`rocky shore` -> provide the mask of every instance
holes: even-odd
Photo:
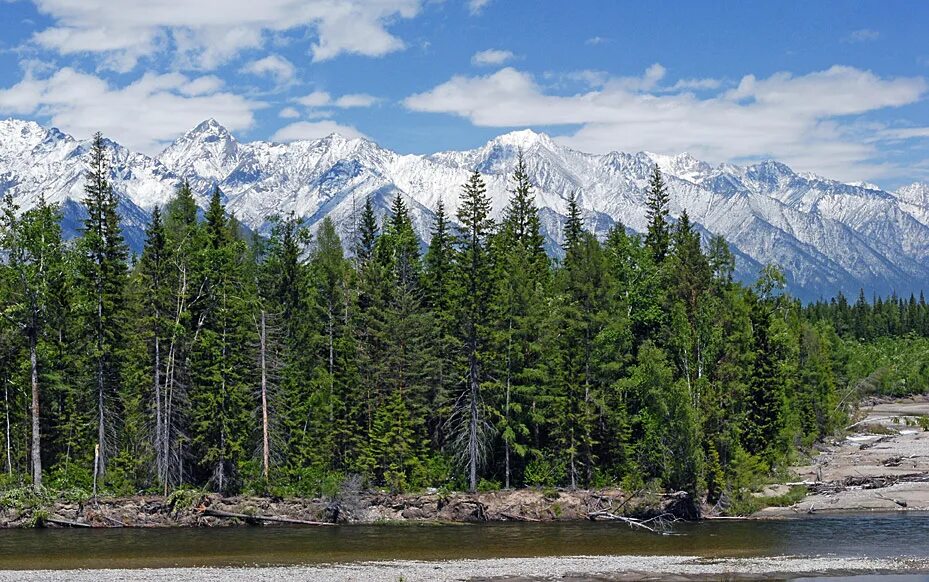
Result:
[[[530,489],[493,492],[445,494],[434,492],[418,495],[393,495],[385,493],[358,493],[342,494],[333,499],[278,499],[262,497],[228,497],[191,491],[176,493],[168,497],[140,496],[121,498],[103,498],[81,502],[55,501],[45,506],[0,508],[0,527],[220,527],[246,525],[297,524],[319,526],[347,523],[386,523],[412,521],[455,522],[518,521],[535,522],[580,520],[627,520],[635,524],[653,518],[693,519],[699,517],[686,493],[629,495],[617,489],[562,491]]]
[[[817,557],[705,558],[690,556],[570,556],[563,557],[511,558],[428,562],[416,561],[395,561],[330,564],[315,566],[238,568],[191,568],[82,570],[0,571],[0,582],[26,580],[48,582],[168,581],[185,580],[192,582],[244,581],[275,582],[289,580],[339,582],[376,582],[399,580],[406,582],[468,580],[594,580],[613,581],[650,580],[654,581],[741,580],[781,580],[801,577],[873,575],[878,574],[913,574],[929,572],[929,563],[923,560]]]
[[[809,492],[805,498],[788,507],[770,507],[756,513],[755,517],[766,518],[837,512],[929,510],[929,433],[922,424],[929,418],[929,397],[921,396],[902,400],[873,401],[862,406],[858,418],[846,430],[845,436],[822,447],[821,452],[804,465],[792,468],[797,483],[806,486]],[[768,487],[765,494],[773,496],[789,489],[790,484]]]

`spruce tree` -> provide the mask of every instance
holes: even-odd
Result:
[[[458,435],[458,448],[467,466],[469,489],[475,492],[489,427],[481,392],[481,384],[484,379],[483,367],[487,340],[487,312],[492,287],[489,239],[494,227],[494,222],[490,215],[491,207],[485,184],[479,172],[475,170],[464,185],[457,217],[461,230],[455,261],[458,297],[459,335],[463,348],[466,365],[464,373],[465,387],[457,401]]]
[[[656,164],[650,178],[646,203],[647,211],[647,231],[645,243],[650,250],[655,263],[659,264],[663,262],[668,253],[671,241],[670,228],[668,221],[669,194],[660,170]]]
[[[78,248],[80,255],[78,286],[83,302],[89,373],[96,396],[98,475],[104,475],[108,456],[108,415],[120,387],[121,349],[124,344],[123,332],[125,328],[126,305],[125,296],[128,250],[122,236],[117,209],[118,199],[109,182],[109,165],[107,145],[99,131],[93,139],[89,156],[89,167],[86,176],[84,205],[88,215],[84,222]]]
[[[4,198],[0,227],[0,250],[6,257],[3,300],[0,305],[6,317],[26,339],[30,390],[30,427],[31,435],[29,444],[33,488],[38,492],[42,491],[43,454],[41,429],[42,419],[42,394],[48,390],[42,388],[42,380],[44,367],[53,368],[55,364],[45,361],[42,355],[46,334],[55,316],[54,298],[64,283],[64,263],[59,221],[56,208],[46,204],[41,196],[36,207],[19,216],[11,195],[7,193]],[[7,464],[12,465],[8,448]],[[6,411],[9,415],[9,403],[7,394]],[[8,429],[6,437],[8,447],[10,434]]]
[[[509,489],[513,481],[514,455],[522,460],[529,451],[529,412],[533,393],[539,386],[543,370],[541,337],[545,319],[545,295],[549,286],[549,265],[525,160],[520,150],[513,176],[514,184],[499,232],[494,238],[495,286],[491,309],[493,320],[494,381],[491,385],[498,393],[499,429],[503,440],[504,486]]]

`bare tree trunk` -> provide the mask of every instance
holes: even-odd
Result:
[[[11,427],[9,407],[9,390],[8,383],[4,381],[4,393],[5,415],[5,434],[6,438],[5,442],[6,446],[6,458],[7,472],[10,476],[13,474],[12,467],[12,454],[11,431]]]
[[[265,480],[269,480],[270,451],[269,434],[269,419],[268,410],[267,387],[266,346],[266,315],[264,310],[261,310],[260,352],[261,378],[261,394],[263,441],[263,472]]]
[[[163,478],[164,473],[165,461],[163,454],[163,440],[164,436],[162,403],[161,396],[161,382],[160,369],[161,365],[160,350],[160,339],[156,330],[154,338],[154,368],[153,373],[154,393],[154,397],[156,408],[156,435],[155,440],[156,462],[156,469],[159,481]]]
[[[469,371],[470,409],[468,450],[469,462],[469,488],[471,492],[476,491],[477,485],[477,468],[479,451],[478,436],[478,413],[479,409],[478,404],[479,391],[478,376],[478,366],[476,353],[476,347],[472,346],[471,353],[469,357]]]
[[[97,378],[98,400],[98,433],[99,463],[95,468],[95,474],[102,476],[105,472],[105,465],[106,461],[105,450],[104,386],[103,329],[102,330],[103,320],[102,290],[98,288],[97,313]]]
[[[41,437],[40,432],[40,396],[38,374],[37,351],[37,339],[34,330],[29,333],[31,378],[31,424],[32,432],[31,453],[33,473],[33,487],[36,491],[40,491],[42,487]]]
[[[334,421],[334,412],[332,404],[332,400],[334,391],[334,322],[335,316],[331,298],[327,303],[328,319],[328,361],[329,383],[329,420],[330,426]]]
[[[513,430],[509,425],[510,421],[511,378],[511,369],[512,365],[511,358],[512,328],[513,328],[512,315],[508,323],[508,332],[506,362],[506,378],[505,401],[505,422],[508,429]],[[510,461],[511,447],[509,440],[504,437],[505,457],[505,489],[509,489],[511,480],[511,465]],[[512,431],[514,435],[516,431]]]

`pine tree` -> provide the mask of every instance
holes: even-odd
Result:
[[[453,270],[454,238],[451,232],[444,206],[441,201],[437,205],[430,243],[424,258],[423,289],[424,301],[435,323],[435,366],[436,380],[427,398],[432,412],[427,420],[427,429],[434,447],[440,451],[444,446],[444,428],[450,412],[449,396],[452,392],[455,384],[456,355],[460,347],[454,333],[455,329],[454,296],[455,274]]]
[[[494,366],[495,380],[492,385],[500,394],[498,425],[502,434],[504,463],[504,486],[511,487],[513,468],[513,453],[521,459],[528,453],[529,420],[528,415],[532,393],[538,388],[543,371],[541,338],[545,317],[545,296],[549,282],[549,263],[543,247],[544,241],[525,162],[520,150],[513,176],[514,186],[499,232],[494,238],[495,287],[491,310],[493,315],[493,350],[496,355]]]
[[[108,430],[107,426],[108,408],[116,396],[120,387],[121,349],[124,344],[123,331],[125,327],[126,304],[125,291],[127,276],[128,249],[122,237],[117,209],[118,200],[108,180],[109,166],[107,145],[99,131],[94,137],[91,147],[88,172],[86,177],[84,205],[89,215],[84,222],[78,247],[80,258],[78,286],[84,303],[85,332],[89,358],[88,365],[96,394],[97,422],[97,446],[99,461],[96,466],[97,474],[101,476],[105,474],[108,455]]]
[[[0,250],[6,257],[4,297],[1,307],[6,315],[25,337],[29,356],[30,411],[32,483],[37,492],[42,490],[42,394],[45,390],[41,387],[42,367],[46,365],[40,355],[49,324],[55,317],[53,300],[59,287],[64,284],[64,269],[63,250],[57,209],[46,204],[41,196],[36,207],[17,217],[17,208],[9,192],[4,198],[0,228]],[[6,441],[9,448],[10,433],[7,429]],[[10,454],[8,449],[7,465],[11,465]]]
[[[572,191],[568,199],[567,220],[564,227],[563,237],[564,241],[562,247],[566,254],[572,249],[577,248],[581,241],[584,231],[580,210],[578,205],[576,192]]]
[[[359,237],[354,250],[355,256],[359,263],[363,264],[370,259],[373,254],[376,241],[378,237],[378,228],[377,219],[374,212],[372,199],[369,196],[365,201],[360,228]]]
[[[461,232],[455,259],[458,296],[459,332],[466,362],[465,387],[457,401],[456,412],[459,420],[458,437],[458,447],[467,465],[469,489],[475,492],[489,427],[486,418],[481,391],[481,384],[484,378],[482,369],[487,340],[487,311],[492,287],[489,239],[495,225],[490,215],[490,202],[484,182],[479,172],[474,171],[464,185],[457,217]]]
[[[218,187],[212,195],[204,227],[204,242],[199,259],[200,277],[204,298],[196,307],[195,314],[200,323],[191,356],[191,445],[200,478],[214,484],[220,492],[235,490],[241,477],[242,463],[247,460],[251,449],[251,414],[254,407],[251,395],[254,367],[247,364],[256,361],[249,349],[254,343],[253,311],[255,298],[245,259],[248,255],[246,245],[231,229],[235,224],[226,218]]]
[[[645,244],[650,250],[654,261],[657,265],[663,262],[668,253],[671,241],[670,227],[667,220],[668,215],[669,195],[660,170],[655,164],[650,180],[646,204],[647,208],[647,219],[648,223]]]

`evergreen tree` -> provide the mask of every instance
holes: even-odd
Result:
[[[458,299],[459,336],[467,365],[464,373],[465,385],[456,405],[456,412],[459,422],[458,431],[458,447],[467,466],[469,489],[474,492],[477,488],[478,472],[484,460],[484,452],[490,428],[481,391],[481,384],[484,379],[483,368],[488,332],[487,312],[493,283],[491,279],[492,270],[489,240],[495,224],[490,215],[491,207],[485,184],[479,172],[475,170],[464,185],[457,217],[461,230],[455,259]]]
[[[42,355],[46,335],[56,316],[54,299],[64,281],[64,260],[57,209],[47,204],[41,196],[37,206],[19,217],[11,195],[7,193],[4,198],[0,228],[0,251],[5,255],[7,267],[4,271],[2,311],[26,339],[29,367],[30,401],[29,405],[31,437],[29,444],[33,486],[36,491],[42,491],[43,457],[41,428],[42,420],[42,393],[48,390],[42,388],[42,377],[48,378],[47,370],[43,373],[43,367],[53,368]],[[8,427],[7,434],[7,463],[12,470]],[[9,422],[9,394],[6,398],[6,415]]]
[[[451,232],[444,206],[441,201],[437,205],[430,243],[424,258],[423,288],[424,300],[435,323],[435,367],[436,379],[427,397],[432,412],[427,420],[427,429],[434,447],[441,450],[445,443],[445,425],[451,411],[449,397],[458,381],[454,370],[457,364],[456,357],[460,347],[455,336],[454,287],[456,282],[454,270],[454,237]]]
[[[118,200],[109,182],[109,166],[107,145],[99,131],[94,137],[91,147],[88,172],[86,176],[84,205],[88,213],[78,245],[79,255],[78,292],[82,297],[88,358],[87,365],[96,396],[98,475],[104,475],[108,456],[108,438],[113,439],[113,427],[107,428],[109,414],[111,405],[115,403],[120,386],[121,352],[124,342],[128,250],[122,236],[117,209]]]
[[[251,448],[251,413],[253,409],[251,393],[255,368],[247,363],[255,361],[249,349],[254,343],[253,311],[255,296],[244,258],[248,256],[245,242],[235,237],[232,221],[227,220],[217,187],[212,195],[204,227],[204,243],[199,256],[200,279],[204,297],[194,310],[198,323],[197,336],[191,353],[191,445],[199,478],[214,484],[218,491],[234,490],[241,478],[242,464],[248,459]]]
[[[356,259],[362,264],[371,258],[378,235],[378,230],[377,219],[374,212],[372,200],[368,196],[363,210],[359,234],[359,238],[356,244],[355,253]]]
[[[496,283],[491,308],[493,318],[492,341],[495,358],[492,388],[496,388],[499,396],[496,408],[500,417],[497,422],[503,439],[504,485],[509,488],[512,481],[514,453],[522,460],[529,451],[529,422],[528,413],[532,392],[537,388],[544,373],[542,363],[542,331],[545,320],[545,295],[548,289],[549,263],[543,247],[544,241],[525,162],[520,150],[513,176],[514,187],[498,233],[493,239],[494,262],[497,272],[494,277]]]
[[[655,164],[649,183],[648,194],[646,202],[648,223],[645,243],[651,252],[653,260],[656,264],[662,263],[668,253],[671,241],[670,227],[667,220],[668,215],[669,195],[660,170]]]

